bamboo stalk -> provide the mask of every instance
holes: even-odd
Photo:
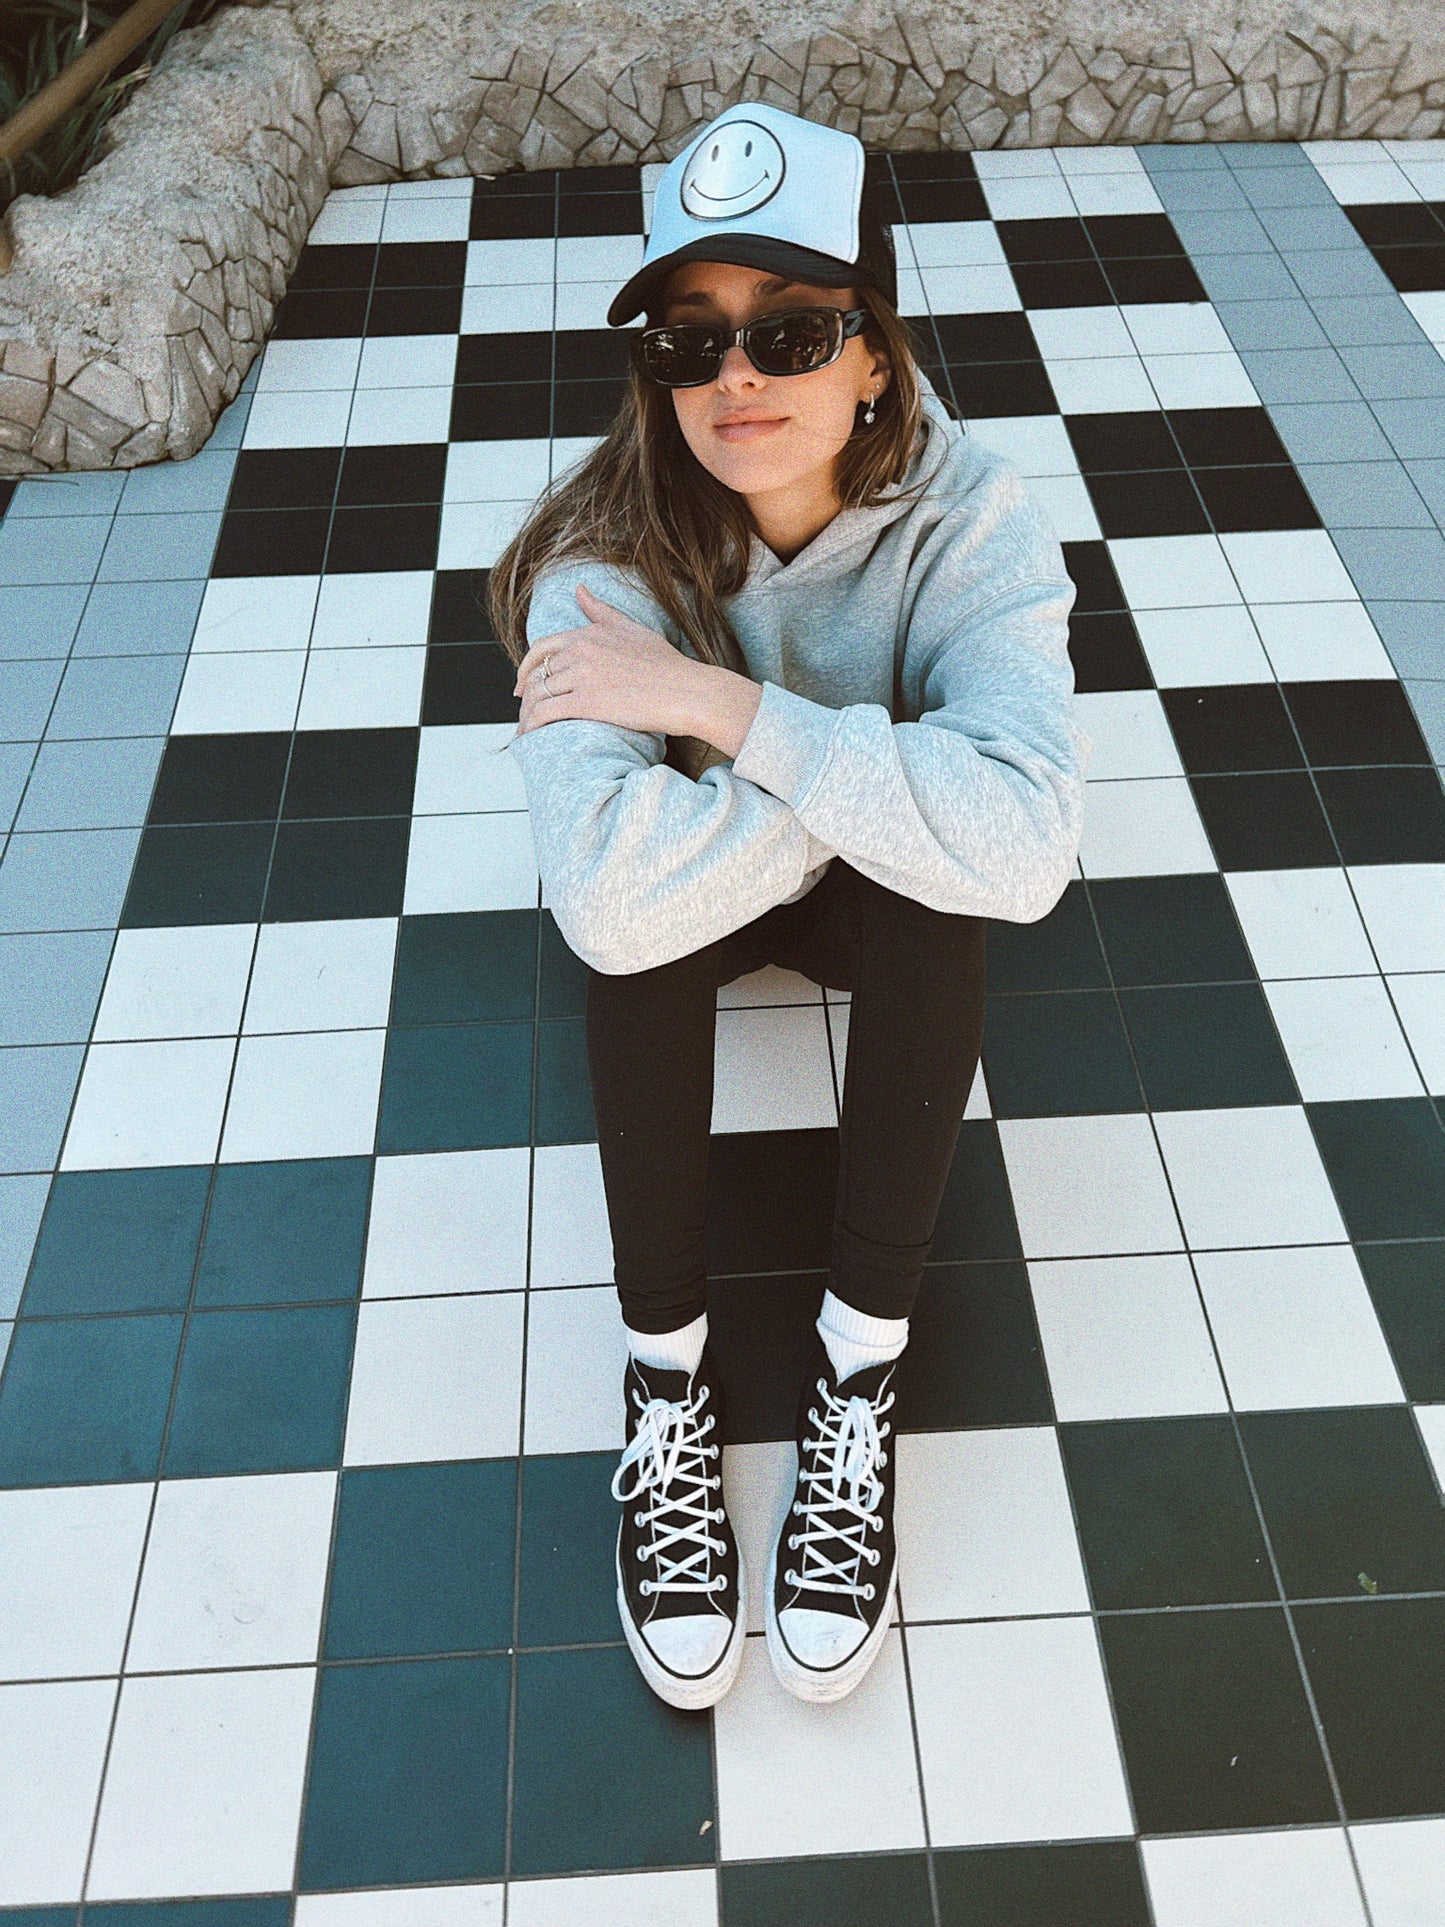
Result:
[[[0,164],[17,162],[67,112],[87,99],[113,69],[179,6],[182,0],[134,0],[134,4],[95,41],[0,127]],[[0,220],[0,273],[8,272],[13,260],[13,251],[4,222]]]

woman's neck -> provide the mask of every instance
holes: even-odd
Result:
[[[829,474],[811,488],[794,483],[790,488],[746,497],[759,536],[784,564],[788,563],[832,521],[842,507]]]

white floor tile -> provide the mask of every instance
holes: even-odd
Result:
[[[982,418],[968,430],[981,446],[1010,460],[1026,478],[1079,475],[1078,462],[1062,418],[1056,414]]]
[[[555,241],[549,237],[527,237],[523,238],[486,238],[469,241],[465,277],[466,285],[499,286],[506,284],[548,284],[550,290],[555,264]]]
[[[1094,1627],[1088,1616],[981,1622],[911,1628],[907,1634],[915,1710],[933,1844],[947,1846],[1119,1836],[1133,1827]]]
[[[385,184],[380,184],[382,192],[378,193],[374,188],[331,189],[307,236],[307,244],[364,244],[379,241],[385,209]]]
[[[401,192],[390,195],[386,206],[380,239],[384,243],[451,241],[467,241],[471,207],[469,198],[458,196],[416,198]]]
[[[222,1161],[367,1155],[373,1150],[386,1038],[385,1029],[374,1029],[245,1036],[240,1042],[220,1153]]]
[[[1099,144],[1091,146],[1061,148],[1054,151],[1060,169],[1073,187],[1079,179],[1103,175],[1124,175],[1147,181],[1148,177],[1136,150],[1130,146],[1111,144]]]
[[[343,1461],[344,1465],[404,1463],[510,1456],[518,1450],[523,1306],[520,1294],[504,1293],[472,1296],[362,1301],[359,1311]]]
[[[998,1120],[998,1129],[1025,1258],[1039,1258],[1182,1250],[1182,1240],[1149,1120],[1144,1114]],[[1059,1183],[1060,1172],[1069,1172],[1069,1183]]]
[[[1049,148],[1027,149],[1011,149],[995,148],[979,150],[973,154],[975,174],[980,181],[989,182],[1042,176],[1057,177],[1062,173],[1057,151]]]
[[[1189,1242],[1194,1249],[1343,1242],[1346,1232],[1303,1108],[1259,1106],[1225,1110],[1158,1112],[1154,1120]]]
[[[516,735],[514,722],[426,725],[421,728],[412,806],[415,813],[438,814],[510,810],[525,811],[528,803],[519,760],[504,753]]]
[[[722,1459],[726,1507],[735,1532],[746,1577],[747,1624],[750,1632],[762,1632],[765,1624],[767,1577],[774,1541],[793,1501],[797,1470],[797,1447],[792,1440],[725,1446]]]
[[[395,917],[266,922],[260,926],[242,1024],[245,1033],[355,1029],[384,1026],[388,1020],[398,925]]]
[[[488,1885],[398,1888],[344,1893],[298,1895],[295,1904],[294,1927],[503,1927],[505,1889],[499,1881]],[[518,1917],[514,1901],[511,1913],[514,1924]]]
[[[1158,1254],[1029,1263],[1029,1275],[1057,1416],[1063,1422],[1225,1411],[1228,1406],[1189,1261],[1183,1254]]]
[[[524,1146],[377,1157],[368,1226],[363,1296],[369,1299],[520,1290],[525,1286],[530,1152]]]
[[[227,1035],[237,1031],[257,932],[254,923],[173,927],[134,927],[118,930],[92,1035],[98,1040],[110,1041]]]
[[[535,504],[533,498],[520,498],[515,501],[443,504],[438,544],[438,569],[490,568],[530,514]]]
[[[631,271],[619,272],[616,277],[599,280],[558,280],[555,289],[552,321],[546,324],[560,331],[611,328],[606,318],[612,302]],[[642,317],[638,317],[632,325],[641,326]]]
[[[361,338],[320,338],[316,339],[273,339],[268,341],[261,357],[256,389],[257,395],[279,392],[329,390],[350,390],[355,385],[362,347]]]
[[[822,1004],[777,1008],[719,1010],[716,1017],[714,1086],[711,1131],[717,1133],[833,1128],[839,1121]]]
[[[1136,358],[1135,344],[1119,308],[1112,305],[1085,306],[1029,310],[1028,321],[1042,356],[1049,362],[1103,357]]]
[[[295,727],[307,657],[305,649],[289,651],[267,650],[190,654],[169,729],[172,736],[269,730],[289,732]]]
[[[1445,290],[1430,290],[1416,293],[1405,294],[1402,298],[1429,339],[1438,346],[1445,344]]]
[[[1135,627],[1159,688],[1271,682],[1276,675],[1248,609],[1237,603],[1214,608],[1140,610],[1135,616]]]
[[[641,268],[645,244],[644,238],[637,234],[561,236],[557,241],[556,264],[557,282],[594,282],[612,280],[616,289]]]
[[[612,1283],[613,1249],[598,1147],[594,1141],[572,1144],[535,1147],[530,1284],[536,1289]]]
[[[1400,1402],[1404,1395],[1356,1256],[1348,1244],[1200,1252],[1195,1259],[1201,1289],[1233,1404],[1242,1411]]]
[[[356,381],[358,390],[414,389],[452,384],[455,377],[458,339],[456,333],[437,334],[369,335],[363,344]]]
[[[1218,866],[1187,780],[1184,776],[1095,781],[1091,773],[1086,782],[1086,804],[1079,859],[1081,870],[1089,878],[1213,872]]]
[[[117,1686],[115,1679],[0,1685],[0,1905],[19,1906],[71,1902],[79,1900]]]
[[[607,1927],[718,1927],[717,1876],[710,1869],[678,1870],[511,1882],[508,1894],[509,1927]],[[298,1916],[297,1927],[305,1927]]]
[[[1074,697],[1079,723],[1094,740],[1094,752],[1089,771],[1090,781],[1184,775],[1175,740],[1156,689],[1085,692]]]
[[[1423,1085],[1381,976],[1363,976],[1270,981],[1263,986],[1303,1101],[1308,1102],[1423,1095]]]
[[[1337,679],[1395,678],[1394,667],[1363,603],[1347,601],[1259,604],[1253,611],[1254,620],[1276,676],[1282,681]]]
[[[1028,492],[1044,511],[1059,541],[1064,542],[1101,540],[1102,534],[1087,486],[1081,475],[1032,478],[1027,484]]]
[[[1156,1927],[1367,1927],[1344,1831],[1333,1826],[1279,1831],[1154,1839],[1141,1842],[1141,1852]]]
[[[1218,538],[1246,601],[1253,604],[1358,600],[1357,593],[1326,529],[1227,533]]]
[[[1121,305],[1119,311],[1138,352],[1143,356],[1212,353],[1234,353],[1229,337],[1211,303],[1205,302],[1158,302]]]
[[[904,1435],[898,1439],[897,1527],[904,1612],[908,1622],[1088,1611],[1089,1599],[1055,1429],[1045,1426]]]
[[[212,1163],[214,1159],[236,1043],[228,1037],[93,1045],[88,1049],[60,1162],[61,1169]]]
[[[1067,416],[1106,412],[1157,411],[1161,405],[1141,360],[1133,354],[1046,358],[1046,369],[1060,410]]]
[[[1390,977],[1389,987],[1427,1088],[1433,1095],[1445,1094],[1445,972]]]
[[[1445,970],[1445,862],[1389,865],[1350,866],[1347,872],[1382,968],[1386,973]]]
[[[311,641],[314,650],[423,646],[427,643],[434,576],[430,569],[328,574],[321,583]]]
[[[1190,608],[1214,608],[1241,601],[1241,593],[1218,538],[1212,535],[1184,535],[1110,539],[1108,546],[1131,610]]]
[[[153,1492],[149,1482],[5,1491],[0,1494],[0,1680],[9,1681],[101,1675],[119,1672]]]
[[[345,438],[349,446],[367,446],[445,442],[448,437],[454,391],[450,385],[436,384],[386,388],[358,389],[354,395]]]
[[[268,577],[212,577],[204,591],[191,648],[193,653],[209,651],[304,650],[308,644],[321,577],[313,575]]]
[[[1410,181],[1392,161],[1373,162],[1353,167],[1333,163],[1319,170],[1327,186],[1342,205],[1369,204],[1418,200],[1419,195]]]
[[[994,223],[982,220],[909,222],[907,229],[915,265],[920,269],[986,265],[1007,266],[1007,260]]]
[[[1434,1927],[1445,1915],[1445,1818],[1422,1818],[1353,1825],[1349,1830],[1375,1927]]]
[[[726,1861],[848,1853],[865,1843],[870,1850],[922,1847],[924,1834],[900,1636],[890,1632],[872,1669],[846,1699],[827,1705],[809,1705],[790,1694],[775,1680],[762,1637],[750,1637],[738,1681],[714,1711],[720,1852]]]
[[[984,265],[920,269],[916,277],[923,290],[929,311],[935,315],[1018,311],[1023,307],[1011,272],[1007,267]]]
[[[1445,1499],[1445,1404],[1418,1405],[1414,1409],[1424,1443],[1433,1465],[1437,1484]]]
[[[538,906],[538,873],[528,817],[521,811],[413,816],[403,911],[408,916],[439,912],[531,908]]]
[[[558,306],[552,283],[549,279],[541,282],[494,285],[470,285],[464,286],[459,331],[465,335],[501,333],[534,333],[551,331]],[[569,296],[578,293],[577,283],[565,290]]]
[[[282,1665],[316,1662],[329,1555],[337,1476],[333,1470],[301,1473],[162,1481],[159,1486],[126,1661],[128,1672]]]
[[[345,389],[321,391],[257,393],[253,396],[242,438],[243,449],[264,448],[334,447],[345,444],[352,405],[352,391]]]
[[[401,648],[312,649],[308,658],[296,720],[298,730],[343,729],[416,728],[420,718],[427,652],[424,645]]]
[[[824,995],[822,988],[799,972],[772,963],[736,978],[718,989],[718,1010],[795,1005],[823,1005]],[[849,993],[830,992],[832,999],[845,999]]]
[[[443,498],[445,503],[510,502],[529,492],[540,493],[549,480],[551,445],[545,437],[453,442],[448,449]]]
[[[1227,873],[1224,879],[1261,978],[1312,978],[1374,971],[1375,961],[1344,870],[1320,868]]]
[[[531,1293],[528,1326],[524,1451],[529,1454],[622,1450],[624,1409],[623,1380],[627,1354],[625,1333],[616,1289],[611,1285]]]
[[[1121,173],[1103,173],[1093,176],[1072,174],[1068,182],[1079,214],[1086,216],[1157,213],[1162,211],[1162,203],[1148,178],[1141,173],[1137,176]]]
[[[1146,354],[1142,359],[1161,408],[1168,410],[1247,407],[1259,407],[1259,397],[1239,357],[1232,351],[1225,353]]]
[[[314,1668],[298,1667],[276,1670],[151,1676],[124,1681],[102,1796],[87,1895],[90,1900],[254,1892],[288,1887],[292,1879],[315,1680]]]
[[[1076,208],[1067,183],[1061,175],[1056,173],[1028,178],[983,177],[984,194],[993,220],[1033,218],[1069,218],[1075,216]]]

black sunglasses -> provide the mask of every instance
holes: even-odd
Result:
[[[629,339],[634,362],[644,375],[666,388],[700,386],[717,378],[727,349],[740,342],[754,367],[772,377],[814,372],[839,358],[846,339],[858,333],[868,318],[868,310],[819,306],[791,309],[756,317],[735,330],[718,323],[688,323],[635,330]]]

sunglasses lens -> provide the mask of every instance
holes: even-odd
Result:
[[[760,371],[774,376],[809,372],[826,364],[835,352],[839,317],[832,311],[802,310],[759,319],[750,332],[750,356]],[[724,332],[707,324],[682,324],[672,327],[647,328],[639,334],[637,348],[644,372],[657,382],[670,386],[700,385],[717,377],[724,351]]]
[[[655,380],[666,385],[696,385],[715,377],[722,360],[722,343],[719,331],[701,323],[643,330],[638,341],[644,370]]]
[[[751,340],[753,357],[763,372],[780,375],[808,372],[825,364],[832,350],[834,326],[828,314],[815,311],[801,311],[785,315],[755,328]]]

